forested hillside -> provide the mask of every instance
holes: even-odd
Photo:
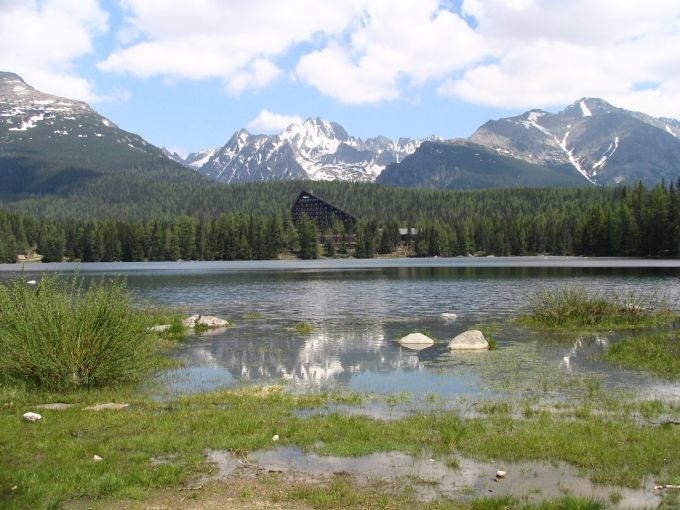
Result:
[[[661,184],[649,190],[638,184],[633,187],[576,189],[511,189],[463,192],[397,189],[358,183],[317,182],[277,182],[230,186],[184,187],[167,184],[168,194],[144,195],[144,190],[117,190],[129,201],[132,193],[140,193],[140,201],[105,202],[99,196],[67,199],[33,198],[3,204],[9,212],[0,212],[0,260],[13,262],[18,254],[36,250],[47,261],[67,259],[87,261],[110,260],[220,260],[273,258],[283,251],[291,251],[304,258],[341,255],[365,257],[391,253],[397,248],[399,227],[418,227],[410,246],[418,256],[561,254],[649,256],[677,257],[680,253],[680,193],[676,186]],[[295,227],[290,220],[289,209],[301,188],[313,188],[313,192],[360,218],[356,226],[347,230],[340,222],[320,230],[308,220]],[[103,190],[109,200],[113,189]]]

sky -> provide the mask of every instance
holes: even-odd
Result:
[[[40,91],[86,101],[120,127],[181,154],[223,145],[234,132],[244,127],[253,133],[278,133],[293,121],[317,116],[340,124],[352,135],[422,138],[434,134],[445,138],[466,137],[487,120],[519,114],[534,107],[556,112],[582,97],[600,97],[617,106],[658,116],[680,118],[680,0],[194,0],[0,0],[0,70],[14,72]]]

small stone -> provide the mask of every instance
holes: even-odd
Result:
[[[19,486],[15,485],[11,487],[11,491],[15,491],[19,488],[17,487]]]
[[[447,312],[441,313],[441,318],[447,320],[456,320],[458,316],[456,315],[458,314]]]
[[[468,330],[458,335],[448,343],[448,350],[489,350],[489,345],[482,332],[478,330]]]
[[[93,461],[95,462],[99,462],[103,460],[103,458],[95,454],[93,457]]]
[[[155,325],[149,328],[149,331],[155,332],[162,333],[170,329],[172,325],[168,324],[163,324],[165,325]]]
[[[102,403],[91,406],[85,407],[85,410],[95,411],[108,410],[121,410],[126,408],[131,405],[128,403]]]
[[[276,442],[279,441],[280,437],[278,434],[276,434],[272,437],[272,441]]]
[[[499,469],[496,473],[496,478],[500,479],[505,478],[507,474],[506,471],[500,470]]]
[[[42,419],[42,415],[32,412],[27,412],[22,417],[24,421],[31,422],[36,422]]]

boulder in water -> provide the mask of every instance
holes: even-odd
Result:
[[[448,343],[448,350],[488,350],[490,347],[482,332],[478,330],[468,330],[458,335]]]

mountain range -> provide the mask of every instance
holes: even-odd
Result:
[[[343,127],[336,123],[326,121],[317,117],[293,123],[278,135],[254,135],[243,129],[235,133],[224,146],[190,154],[184,161],[175,154],[173,159],[197,170],[204,175],[219,182],[230,183],[291,179],[374,181],[388,164],[401,162],[406,156],[414,153],[422,141],[405,138],[394,141],[381,136],[364,140],[349,135]]]
[[[16,74],[0,71],[0,191],[6,193],[50,193],[72,189],[106,175],[125,173],[127,180],[143,175],[180,182],[209,182],[234,183],[293,179],[365,181],[404,187],[464,189],[512,186],[579,186],[629,184],[639,180],[651,186],[663,179],[675,181],[680,175],[680,122],[615,107],[598,98],[581,98],[557,114],[535,109],[518,116],[488,121],[469,138],[445,141],[435,136],[422,140],[404,138],[394,141],[381,136],[364,140],[350,135],[339,124],[315,118],[293,123],[277,135],[252,134],[243,129],[235,133],[223,146],[194,153],[185,158],[151,144],[138,135],[123,130],[84,103],[36,91]]]

